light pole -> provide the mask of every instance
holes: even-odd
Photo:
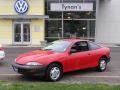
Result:
[[[62,12],[62,40],[64,37],[64,18],[63,9]],[[62,4],[63,4],[63,0],[62,0]]]

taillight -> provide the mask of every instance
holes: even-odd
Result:
[[[4,48],[0,48],[0,50],[4,50]]]

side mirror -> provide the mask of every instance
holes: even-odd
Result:
[[[72,53],[76,53],[78,51],[75,49],[71,49],[70,51],[70,55]]]

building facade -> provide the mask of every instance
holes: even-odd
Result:
[[[23,44],[27,45],[32,44],[40,44],[40,41],[43,41],[45,36],[44,37],[45,29],[44,27],[45,23],[45,18],[47,18],[49,17],[44,14],[45,13],[44,8],[44,0],[0,0],[0,43],[5,44],[23,45]]]
[[[51,41],[56,40],[64,38],[69,38],[73,37],[80,38],[88,39],[101,43],[120,43],[119,37],[120,29],[119,31],[120,23],[120,16],[118,11],[120,7],[120,0],[0,0],[0,42],[1,44],[20,45],[39,45],[41,41],[46,41],[44,40]]]
[[[89,39],[87,38],[94,40],[95,36],[95,31],[96,15],[96,11],[97,1],[95,0],[46,0],[46,4],[45,4],[47,8],[46,7],[46,11],[45,9],[47,16],[48,14],[50,18],[46,20],[46,40],[51,41],[52,39],[67,38],[71,38],[73,36],[79,38],[85,38]],[[63,3],[62,6],[63,6],[62,8],[64,9],[65,6],[66,10],[61,10],[60,9],[60,5],[57,6],[59,7],[55,10],[52,10],[52,6],[51,4],[54,3]],[[74,9],[75,7],[78,4],[82,4],[81,6],[82,10],[80,9]],[[86,6],[85,8],[85,4],[88,4],[87,8]],[[76,4],[76,5],[71,5],[71,3]],[[71,7],[72,9],[70,9],[70,5]]]

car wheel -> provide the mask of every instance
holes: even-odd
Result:
[[[53,81],[54,82],[59,80],[59,78],[60,80],[63,74],[63,71],[61,66],[58,64],[54,63],[54,64],[49,65],[47,69],[46,75],[46,79],[49,81]]]
[[[106,58],[101,58],[98,65],[97,70],[97,71],[102,72],[106,70],[107,65]]]

